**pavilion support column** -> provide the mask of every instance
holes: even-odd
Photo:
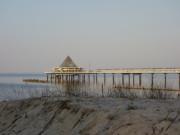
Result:
[[[164,75],[164,82],[165,80],[164,84],[165,86],[164,86],[166,90],[166,82],[167,82],[166,79],[166,72]]]
[[[129,86],[130,88],[130,73],[128,76],[129,82],[128,80]]]
[[[58,82],[59,84],[60,80],[59,74],[57,76]]]
[[[71,82],[71,75],[69,73],[68,77],[68,81]]]
[[[68,75],[66,73],[66,83],[68,80]]]
[[[46,80],[48,83],[48,73],[47,76],[47,80]]]
[[[113,86],[114,84],[114,74],[113,72],[112,76]]]
[[[154,82],[154,73],[150,74],[152,75],[151,79],[152,79],[151,83],[151,87],[153,90]]]
[[[72,80],[74,83],[74,73],[72,76]]]
[[[122,87],[124,87],[124,74],[122,74]]]
[[[61,74],[59,74],[59,82],[61,82]]]
[[[73,77],[72,76],[74,75],[71,75],[70,74],[71,80],[72,83]]]
[[[61,81],[62,79],[62,83],[64,81],[64,77],[62,73]]]
[[[71,82],[73,82],[73,74],[71,74]]]
[[[73,82],[74,84],[75,75],[73,73]]]
[[[133,86],[135,86],[135,78],[134,77],[135,75],[133,73]]]
[[[141,82],[142,84],[141,79],[141,74],[139,74],[139,87],[141,87]]]
[[[80,74],[78,74],[78,80],[80,83]]]
[[[58,84],[60,81],[60,75],[58,74],[57,78],[58,76]]]

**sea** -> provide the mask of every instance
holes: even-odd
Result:
[[[90,75],[90,81],[88,80],[88,76],[86,76],[85,82],[79,82],[78,77],[75,77],[75,80],[72,87],[71,83],[59,83],[55,82],[43,83],[23,82],[24,79],[31,79],[46,80],[46,74],[42,73],[17,73],[7,73],[5,74],[0,74],[0,101],[15,100],[27,98],[31,97],[35,97],[48,96],[53,93],[57,96],[57,93],[62,94],[68,89],[74,89],[78,91],[79,89],[83,93],[91,95],[102,95],[102,94],[106,95],[109,91],[109,90],[114,89],[115,86],[118,86],[122,84],[122,75],[120,74],[115,74],[114,79],[114,84],[113,82],[112,75],[110,74],[106,74],[105,79],[103,74],[98,74],[97,81],[97,83],[95,80],[93,75]],[[179,75],[177,74],[167,74],[167,82],[166,84],[168,88],[177,89],[179,89]],[[164,82],[164,74],[154,74],[154,85],[156,85],[163,88],[165,83]],[[142,74],[142,87],[150,87],[151,85],[151,75],[149,74]],[[135,76],[135,85],[138,86],[139,84],[139,75]],[[125,86],[126,85],[128,85],[129,78],[125,74],[124,79]],[[131,74],[130,79],[130,85],[132,86],[133,81],[132,80],[133,76]]]

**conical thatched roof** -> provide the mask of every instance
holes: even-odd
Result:
[[[63,63],[59,66],[62,67],[77,67],[75,63],[73,61],[69,56],[67,56]]]

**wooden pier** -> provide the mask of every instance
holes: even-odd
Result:
[[[180,89],[180,68],[141,68],[135,69],[137,68],[132,68],[130,69],[119,69],[115,70],[109,69],[101,69],[93,71],[72,71],[52,72],[45,72],[46,75],[47,73],[47,81],[48,83],[50,77],[50,81],[53,82],[53,78],[55,82],[60,82],[64,80],[69,80],[73,81],[75,76],[78,76],[78,79],[80,79],[80,75],[82,76],[82,80],[85,81],[85,75],[88,75],[88,80],[90,80],[90,75],[93,75],[93,81],[96,82],[98,81],[98,74],[104,74],[104,84],[106,81],[106,74],[112,74],[112,81],[114,85],[115,80],[114,75],[117,74],[122,74],[122,86],[126,85],[125,84],[124,76],[127,75],[128,77],[128,83],[130,88],[130,75],[133,75],[133,87],[135,87],[135,76],[139,76],[139,86],[137,87],[141,88],[142,82],[141,75],[144,74],[151,74],[151,88],[155,87],[154,86],[154,74],[164,74],[164,89],[166,89],[167,85],[167,74],[177,74],[179,77],[179,91]]]

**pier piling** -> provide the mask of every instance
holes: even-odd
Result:
[[[151,88],[153,88],[154,84],[154,74],[152,72],[151,77],[152,75],[151,80],[152,78],[151,83]]]
[[[93,83],[95,83],[95,74],[93,74]]]
[[[48,83],[48,73],[47,75],[47,79],[46,79]]]
[[[90,84],[90,74],[88,74],[88,81]]]
[[[128,76],[129,82],[128,80],[129,87],[130,85],[130,73]]]
[[[98,74],[96,72],[96,84],[98,81]]]
[[[166,72],[164,75],[164,84],[165,86],[164,87],[166,88]]]
[[[56,74],[54,75],[55,79],[55,84],[56,82]]]
[[[114,87],[114,74],[112,74],[113,85]]]
[[[124,86],[124,74],[122,74],[122,86]]]
[[[179,75],[179,90],[180,88],[180,73]]]
[[[51,77],[51,84],[52,82],[52,77],[53,79],[52,75],[52,73],[50,79]]]
[[[106,74],[104,74],[104,85],[106,82]]]
[[[85,76],[86,77],[84,73],[84,84],[86,80]]]
[[[141,74],[139,74],[139,87],[141,87]]]

